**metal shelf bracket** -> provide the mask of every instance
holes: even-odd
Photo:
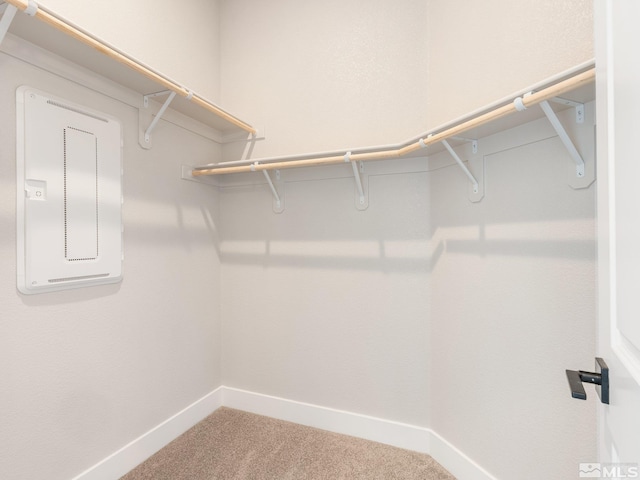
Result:
[[[472,184],[473,193],[479,193],[479,184],[477,180],[469,170],[464,163],[446,140],[442,140],[441,142],[463,171],[468,178]]]
[[[143,96],[143,103],[145,108],[148,108],[149,102],[149,98],[157,97],[158,96],[169,95],[162,106],[156,114],[153,119],[151,123],[145,131],[144,134],[144,140],[146,148],[150,148],[151,142],[151,133],[166,110],[175,97],[177,92],[166,90],[149,94]]]
[[[2,13],[2,17],[0,19],[0,44],[1,44],[18,10],[17,7],[10,4],[2,4],[0,7],[0,13]]]
[[[478,140],[476,139],[458,136],[453,136],[455,137],[450,137],[451,139],[456,140],[460,140],[466,142],[470,142],[472,147],[472,153],[477,155],[478,151]]]
[[[565,129],[547,100],[540,101],[541,108],[576,165],[575,172],[578,179],[585,177],[585,162],[568,135]],[[572,106],[576,108],[576,123],[584,123],[584,117],[585,113],[583,104],[558,97],[556,97],[551,100],[566,105]],[[524,105],[522,97],[519,97],[514,100],[514,105],[518,111],[522,111],[528,108]],[[531,94],[531,92],[522,96],[524,97]]]
[[[345,154],[344,159],[345,163],[350,163],[352,167],[356,188],[356,208],[359,210],[366,210],[368,207],[368,195],[366,191],[360,174],[364,172],[364,165],[362,161],[352,161],[350,157],[352,153],[350,151]]]
[[[13,5],[0,0],[0,44],[2,43],[15,16],[19,8]],[[36,15],[39,7],[35,0],[28,0],[27,2],[26,8],[24,8],[23,13],[32,17]]]
[[[576,165],[576,176],[579,178],[584,177],[585,173],[585,164],[583,158],[577,150],[562,124],[546,99],[540,103],[540,106],[555,130],[563,144],[569,153]]]
[[[585,119],[585,108],[584,103],[582,103],[567,99],[559,97],[555,97],[549,100],[553,101],[551,102],[557,103],[568,106],[574,107],[576,116],[576,124],[583,124]]]
[[[273,209],[275,213],[282,213],[284,210],[284,199],[278,191],[267,170],[261,170],[270,188],[273,198]],[[281,175],[279,170],[275,170],[275,175],[277,183],[281,180]],[[257,161],[254,165],[258,165]]]

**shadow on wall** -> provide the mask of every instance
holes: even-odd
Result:
[[[552,258],[563,258],[577,260],[593,260],[596,247],[596,240],[550,241],[503,240],[493,240],[489,241],[480,239],[481,240],[451,240],[447,242],[447,251],[454,253],[469,254],[481,256],[497,255],[508,256],[522,256],[524,251],[528,257]]]
[[[367,166],[369,174],[369,208],[362,212],[353,208],[353,179],[348,177],[290,181],[286,183],[287,207],[281,215],[271,212],[267,186],[238,186],[221,189],[223,213],[220,253],[223,263],[275,267],[394,272],[432,272],[445,253],[483,257],[498,256],[594,261],[596,249],[594,187],[574,191],[566,182],[566,153],[556,137],[551,137],[484,156],[487,194],[480,203],[471,203],[466,196],[466,180],[455,165],[427,171],[408,173],[381,173],[375,165]]]
[[[246,253],[234,252],[230,246],[223,243],[221,250],[221,260],[226,263],[240,265],[258,265],[287,268],[341,270],[365,270],[404,273],[430,273],[435,269],[441,257],[446,253],[471,255],[484,257],[491,256],[520,256],[546,258],[563,258],[575,260],[593,261],[596,244],[595,240],[551,240],[547,241],[501,240],[485,240],[480,235],[477,239],[459,240],[439,240],[427,255],[415,256],[408,252],[406,256],[385,254],[385,241],[378,241],[379,254],[370,256],[366,255],[357,256],[347,255],[328,255],[311,248],[307,254],[288,254],[281,252],[271,253],[273,242],[265,241],[259,248],[262,252]]]
[[[318,242],[299,243],[287,242],[267,241],[260,245],[254,242],[254,248],[263,252],[245,253],[231,251],[239,244],[222,245],[221,253],[223,262],[232,264],[247,265],[263,264],[265,266],[293,268],[306,268],[336,270],[342,269],[349,270],[367,270],[389,272],[418,272],[427,273],[432,271],[445,250],[445,244],[441,241],[429,252],[423,255],[414,248],[408,249],[405,254],[398,252],[391,254],[385,253],[388,248],[388,242],[383,241],[373,242],[352,242],[354,247],[359,245],[364,248],[356,248],[358,254],[352,254],[353,249],[349,248],[342,255],[338,254],[331,255],[326,253],[340,248],[332,248],[331,242],[323,242],[326,248],[318,250]],[[296,253],[285,253],[288,249],[296,251]],[[346,242],[339,242],[342,246]],[[424,241],[424,247],[428,246]]]

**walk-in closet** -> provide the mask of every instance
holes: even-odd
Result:
[[[218,0],[152,1],[0,0],[0,408],[0,478],[11,480],[267,479],[376,478],[492,480],[521,479],[632,478],[639,473],[640,330],[637,325],[637,231],[634,204],[633,116],[640,102],[634,86],[640,78],[632,47],[640,8],[631,0],[504,0],[298,1]]]

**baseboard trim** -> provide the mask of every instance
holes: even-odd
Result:
[[[428,429],[354,413],[247,391],[228,387],[223,388],[223,405],[229,407],[334,432],[375,441],[419,452],[428,453],[430,436]]]
[[[228,407],[270,417],[382,443],[410,450],[429,454],[459,480],[498,480],[446,440],[431,429],[354,413],[252,392],[235,388],[221,386],[131,442],[97,464],[77,476],[72,480],[114,480],[120,478],[187,430],[222,406]]]
[[[193,426],[222,406],[223,387],[219,387],[166,420],[123,447],[97,464],[72,479],[74,480],[115,480],[124,475]]]
[[[459,480],[497,480],[497,478],[484,469],[465,454],[431,429],[430,449],[429,454]]]
[[[370,440],[428,454],[460,480],[498,480],[434,431],[430,429],[364,415],[276,397],[229,387],[223,387],[222,402],[224,406],[330,431]]]

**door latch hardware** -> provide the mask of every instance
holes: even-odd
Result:
[[[596,356],[595,363],[596,372],[577,371],[571,370],[566,370],[566,373],[570,388],[572,397],[577,399],[586,400],[587,396],[582,382],[594,384],[602,403],[609,404],[609,370],[607,365],[602,358]]]

